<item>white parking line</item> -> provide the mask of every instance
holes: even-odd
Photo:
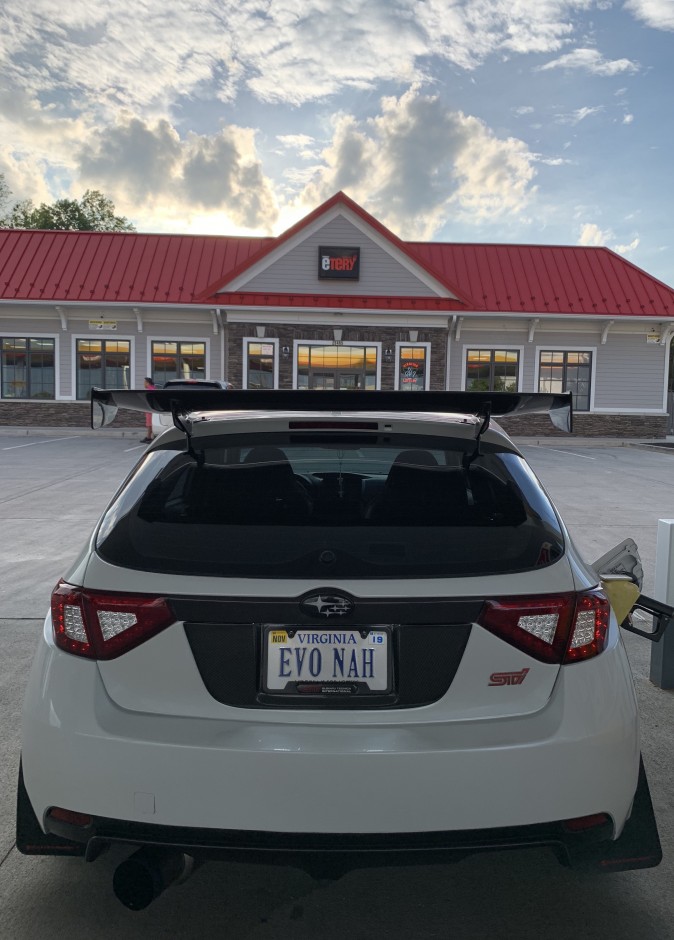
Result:
[[[542,445],[525,445],[523,446],[534,447],[538,449],[544,449],[553,452],[563,454],[567,454],[573,456],[579,457],[583,459],[595,460],[599,458],[596,458],[579,454],[565,450],[562,450],[546,447]]]
[[[1,449],[6,450],[17,449],[30,446],[36,446],[44,444],[49,444],[54,442],[68,440],[73,439],[77,439],[83,435],[74,435],[72,436],[33,442],[19,445],[13,445],[8,447],[4,447]]]

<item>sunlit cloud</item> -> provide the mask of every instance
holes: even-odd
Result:
[[[474,223],[506,213],[519,213],[532,195],[533,158],[523,141],[512,138],[499,138],[479,119],[448,108],[437,96],[426,94],[415,86],[399,98],[382,98],[380,114],[364,121],[344,113],[335,119],[332,141],[322,154],[323,164],[298,200],[308,208],[321,202],[337,190],[344,190],[394,230],[403,230],[408,238],[427,238],[434,234],[450,214]]]
[[[635,250],[640,243],[640,237],[636,237],[628,244],[616,244],[612,246],[612,249],[619,254],[624,255],[628,254]]]
[[[613,236],[610,230],[602,230],[596,223],[584,223],[581,227],[580,233],[577,242],[578,245],[585,246],[604,246]]]

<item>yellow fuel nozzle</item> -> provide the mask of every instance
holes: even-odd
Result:
[[[641,592],[639,586],[629,579],[618,575],[607,575],[602,580],[602,586],[614,611],[618,623],[622,624],[634,606]]]

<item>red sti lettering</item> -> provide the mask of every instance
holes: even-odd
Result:
[[[522,684],[529,671],[529,668],[525,668],[518,672],[512,672],[492,673],[490,677],[489,686],[495,686],[518,685]]]

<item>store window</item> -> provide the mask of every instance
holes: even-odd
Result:
[[[377,385],[377,355],[378,347],[365,345],[319,345],[301,344],[297,348],[297,388],[305,389],[375,390]]]
[[[182,378],[205,378],[206,354],[205,342],[163,341],[153,341],[151,345],[151,374],[156,386],[161,387],[167,380]]]
[[[465,387],[467,391],[501,391],[514,392],[518,391],[519,373],[519,350],[491,349],[468,349],[466,355],[466,380]]]
[[[579,411],[589,411],[590,407],[592,360],[592,353],[588,351],[559,351],[541,350],[539,357],[539,392],[558,393],[570,391],[572,393],[573,409]]]
[[[273,389],[275,385],[275,379],[277,348],[277,344],[273,342],[256,340],[245,340],[246,383],[245,387],[249,389]]]
[[[428,360],[430,351],[428,344],[408,345],[398,344],[397,385],[398,390],[407,391],[422,391],[428,388]]]
[[[55,340],[43,338],[25,338],[3,337],[0,341],[0,384],[3,399],[55,399]]]
[[[130,342],[118,340],[85,339],[76,341],[77,399],[88,399],[92,387],[107,388],[130,388]]]

